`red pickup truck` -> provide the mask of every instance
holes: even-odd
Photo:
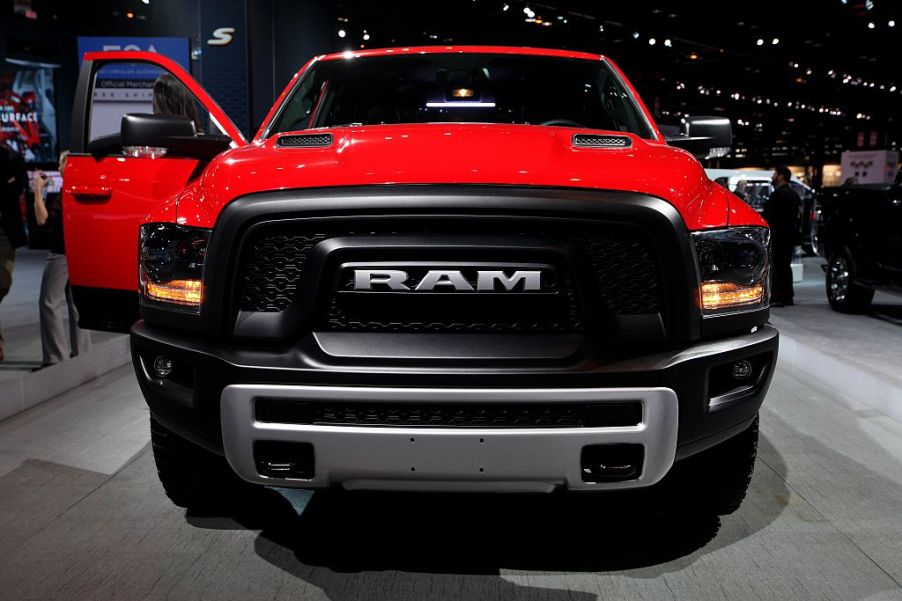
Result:
[[[750,481],[758,438],[757,415],[774,371],[779,335],[769,324],[769,230],[753,209],[708,179],[696,157],[723,155],[732,143],[729,120],[712,117],[685,118],[682,135],[666,140],[623,73],[608,57],[568,51],[497,47],[422,47],[347,52],[313,58],[290,82],[252,140],[247,140],[203,89],[177,64],[157,54],[125,52],[87,54],[80,75],[64,194],[65,231],[71,282],[84,327],[129,331],[135,372],[150,409],[153,447],[161,480],[172,501],[187,507],[219,502],[248,483],[283,487],[452,491],[668,490],[668,503],[725,514],[738,508]],[[194,106],[174,112],[156,97],[164,81],[190,95]]]

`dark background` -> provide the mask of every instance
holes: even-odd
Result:
[[[842,150],[873,148],[898,149],[902,140],[902,70],[899,66],[900,26],[890,24],[902,19],[902,3],[895,0],[823,0],[807,2],[637,2],[450,0],[446,2],[354,0],[148,0],[103,0],[89,3],[42,0],[0,1],[0,61],[10,57],[56,64],[56,89],[62,148],[66,144],[71,101],[77,70],[76,35],[187,36],[196,54],[191,70],[245,132],[253,133],[290,77],[313,55],[325,52],[400,45],[477,44],[524,45],[574,49],[607,54],[624,69],[661,125],[674,124],[686,114],[719,114],[733,119],[735,140],[731,155],[718,161],[720,167],[760,166],[765,169],[779,162],[804,167],[816,186],[824,164],[837,163]],[[206,46],[214,28],[235,26],[235,40],[228,46]]]

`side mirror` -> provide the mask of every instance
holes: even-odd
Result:
[[[666,139],[669,144],[686,150],[698,158],[716,158],[724,156],[728,153],[732,144],[732,127],[729,119],[720,117],[687,117],[681,121],[681,135]]]
[[[194,123],[188,117],[173,115],[139,114],[125,114],[122,119],[120,129],[120,136],[123,153],[130,157],[158,158],[166,155],[195,158],[201,160],[209,160],[229,147],[232,138],[222,135],[196,135]]]

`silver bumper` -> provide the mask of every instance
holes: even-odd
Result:
[[[348,489],[383,489],[394,490],[547,492],[559,487],[584,490],[624,489],[649,486],[660,480],[673,465],[677,439],[678,405],[676,394],[670,388],[466,389],[245,385],[226,386],[221,398],[223,443],[227,460],[239,476],[248,481],[269,486],[316,488],[338,485]],[[256,422],[254,415],[255,398],[308,401],[425,402],[477,402],[492,403],[641,401],[643,408],[642,422],[636,426],[604,428],[459,428],[324,426]],[[638,443],[646,447],[641,477],[630,481],[595,483],[582,481],[580,458],[583,446],[610,443]],[[260,440],[312,443],[315,455],[315,477],[306,480],[267,478],[257,472],[253,455],[253,442]]]

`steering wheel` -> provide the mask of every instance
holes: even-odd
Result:
[[[584,128],[585,126],[579,123],[572,120],[566,119],[550,119],[539,124],[542,126],[557,126],[577,128]]]

